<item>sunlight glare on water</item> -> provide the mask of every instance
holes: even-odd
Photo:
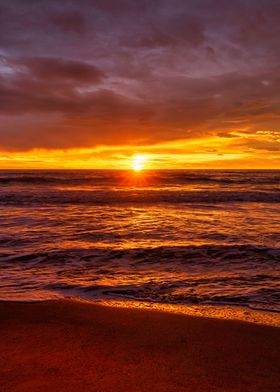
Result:
[[[1,240],[0,266],[2,273],[0,295],[1,299],[44,299],[58,296],[97,299],[105,298],[142,300],[163,303],[214,305],[220,304],[249,306],[260,309],[280,310],[279,276],[280,246],[279,242],[280,222],[279,172],[218,172],[181,171],[169,172],[144,171],[138,176],[131,172],[85,171],[31,172],[1,172],[0,210]]]

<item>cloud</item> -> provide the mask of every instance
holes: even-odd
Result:
[[[86,34],[87,26],[86,19],[84,15],[80,12],[76,10],[70,11],[72,10],[66,11],[62,11],[56,12],[49,16],[49,20],[55,29],[59,30],[66,34],[70,33],[75,34],[82,35]]]
[[[259,140],[253,139],[254,140],[250,140],[247,142],[247,146],[253,149],[271,151],[280,151],[280,142],[275,142],[263,140]]]
[[[79,1],[32,0],[8,2],[0,0],[0,147],[7,150],[12,149],[87,147],[99,145],[150,144],[183,139],[202,139],[207,136],[219,136],[222,143],[239,135],[254,135],[256,143],[251,142],[251,148],[258,150],[261,145],[272,151],[273,146],[264,143],[260,139],[267,136],[258,134],[262,129],[278,130],[280,114],[280,53],[278,49],[278,39],[280,32],[280,6],[274,0],[237,0],[225,6],[224,0],[175,0],[171,2],[166,0],[144,1],[83,0]]]
[[[123,40],[123,43],[128,45],[128,46],[141,48],[154,49],[162,47],[174,47],[182,45],[192,47],[200,46],[204,41],[204,32],[203,25],[195,18],[191,18],[188,16],[181,16],[177,15],[174,19],[174,21],[163,19],[160,23],[156,23],[151,25],[147,25],[144,30],[142,25],[140,30],[135,31],[134,35]]]
[[[11,61],[4,61],[5,65],[11,67],[0,78],[0,95],[5,98],[1,101],[0,109],[0,113],[5,114],[10,114],[38,113],[42,112],[47,113],[69,113],[86,111],[90,105],[90,101],[94,99],[93,94],[88,94],[86,99],[77,89],[82,88],[85,84],[92,87],[101,82],[105,77],[104,73],[93,65],[76,61],[69,61],[52,58],[26,58],[22,59],[14,59]]]
[[[21,60],[20,64],[25,66],[28,70],[32,77],[45,80],[51,80],[65,81],[63,80],[75,81],[78,83],[87,83],[89,84],[101,82],[105,77],[105,73],[100,70],[96,66],[78,61],[71,61],[62,59],[54,58],[48,58],[42,57],[40,58],[29,58]]]

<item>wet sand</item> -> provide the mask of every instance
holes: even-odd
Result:
[[[280,392],[280,328],[250,324],[243,322],[196,317],[139,309],[114,308],[71,301],[51,301],[38,303],[0,303],[0,392],[12,391],[23,392],[43,392],[48,391],[67,392],[116,392],[121,391],[170,392],[223,391]]]

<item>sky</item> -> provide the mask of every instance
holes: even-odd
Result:
[[[280,168],[280,0],[53,0],[0,0],[0,168],[127,168],[135,156],[145,156],[148,168]]]

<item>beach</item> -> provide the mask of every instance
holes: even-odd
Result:
[[[148,1],[126,0],[0,0],[0,392],[280,392],[280,50],[280,0],[164,0]]]
[[[87,391],[104,392],[133,391],[163,391],[167,392],[180,391],[231,391],[278,392],[280,388],[280,328],[259,325],[239,321],[215,319],[174,314],[162,311],[104,306],[68,300],[58,300],[33,303],[0,302],[1,332],[0,346],[1,358],[0,383],[2,392]]]

